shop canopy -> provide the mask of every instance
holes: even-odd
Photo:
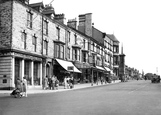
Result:
[[[72,62],[61,60],[60,59],[56,59],[56,60],[66,71],[71,72],[81,73],[81,71],[80,71],[74,66]]]
[[[106,71],[110,72],[112,70],[108,69],[110,68],[104,67]]]
[[[95,67],[98,69],[103,71],[107,71],[102,67],[98,66]]]

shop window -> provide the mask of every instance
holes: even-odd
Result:
[[[24,72],[26,79],[28,83],[28,85],[29,85],[33,84],[31,82],[32,80],[31,75],[30,62],[31,61],[26,60],[24,66]]]
[[[39,63],[38,62],[34,62],[34,85],[40,85],[40,78],[39,71],[40,73],[39,68]]]
[[[16,83],[17,78],[20,78],[20,59],[15,58],[15,77],[14,81],[15,85]]]

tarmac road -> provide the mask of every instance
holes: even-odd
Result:
[[[146,81],[142,80],[140,81],[131,81],[117,84],[109,85],[105,85],[97,87],[90,87],[81,89],[65,91],[65,92],[48,93],[40,94],[34,94],[30,95],[26,98],[13,98],[9,96],[4,96],[0,97],[0,115],[160,115],[161,113],[161,102],[160,98],[161,92],[161,84],[153,84],[149,81]]]

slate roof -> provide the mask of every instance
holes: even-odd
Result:
[[[114,34],[106,34],[109,38],[115,42],[119,42],[115,36]]]

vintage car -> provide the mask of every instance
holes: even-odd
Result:
[[[154,75],[151,79],[151,83],[160,83],[160,76],[158,75]]]

